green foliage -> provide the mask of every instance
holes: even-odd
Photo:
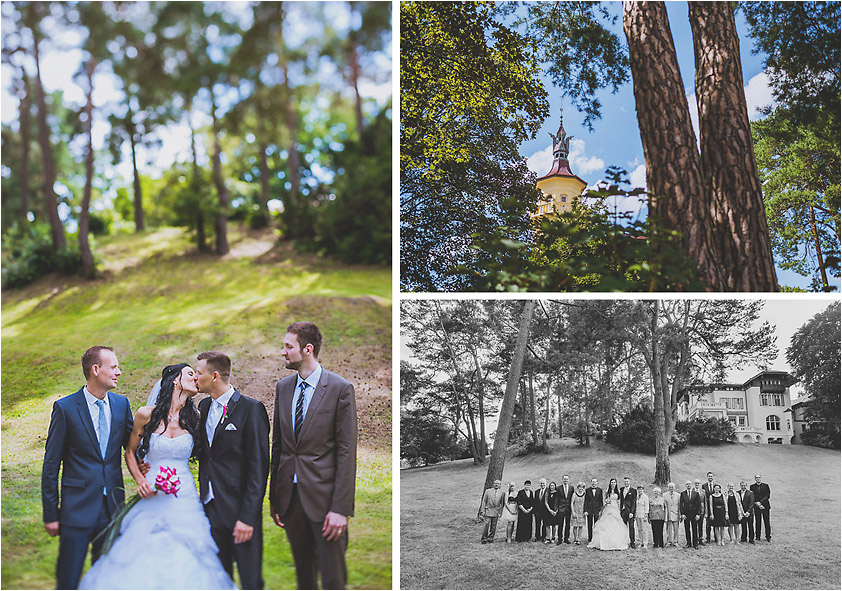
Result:
[[[533,136],[548,113],[546,91],[537,77],[537,57],[531,41],[494,20],[495,6],[490,3],[411,2],[401,5],[401,22],[401,285],[404,290],[474,290],[473,278],[455,273],[457,266],[472,260],[471,236],[501,233],[505,239],[519,240],[528,228],[528,213],[539,197],[534,178],[518,155],[518,143]]]
[[[334,153],[335,168],[340,173],[333,186],[335,199],[323,203],[318,209],[318,216],[315,222],[315,247],[326,254],[337,257],[348,263],[361,263],[390,265],[392,260],[391,203],[392,181],[391,134],[391,119],[384,109],[363,131],[360,140],[346,143],[343,150]]]
[[[620,424],[609,429],[605,439],[608,444],[625,451],[633,451],[655,455],[655,422],[654,413],[651,407],[645,403],[641,403],[624,416]],[[675,430],[669,448],[671,453],[686,446],[688,440]]]
[[[453,459],[456,454],[456,446],[454,440],[453,433],[446,428],[439,417],[426,408],[401,410],[401,417],[400,457],[413,467],[438,463],[443,460]]]
[[[57,273],[63,275],[73,275],[79,273],[82,267],[80,254],[76,242],[68,242],[68,248],[57,250],[53,247],[48,226],[40,223],[26,224],[13,226],[3,235],[2,244],[2,288],[23,287],[51,273]]]
[[[840,381],[840,360],[842,353],[840,346],[840,301],[834,301],[823,311],[817,314],[795,332],[786,353],[786,358],[792,369],[793,375],[799,379],[810,398],[806,405],[806,415],[808,419],[833,426],[838,433],[840,429],[840,392],[842,388]]]
[[[840,449],[840,431],[831,429],[827,430],[819,428],[810,428],[799,435],[801,440],[805,445],[833,449]]]
[[[795,124],[792,108],[777,107],[766,118],[752,122],[752,132],[756,157],[761,180],[774,253],[781,268],[792,270],[811,279],[811,291],[829,291],[834,288],[830,283],[830,277],[840,277],[840,157],[839,138],[836,134],[826,139],[825,129],[829,121],[827,108],[818,112],[818,121],[811,124]]]
[[[677,421],[675,427],[676,432],[687,437],[687,442],[691,445],[716,445],[733,441],[735,434],[734,426],[726,419],[718,417],[706,416],[698,416],[686,421]]]
[[[571,211],[543,217],[534,231],[523,240],[513,240],[498,232],[485,236],[474,235],[476,258],[463,267],[463,271],[474,278],[480,290],[509,291],[702,291],[704,287],[693,264],[679,243],[679,234],[659,229],[653,220],[640,221],[628,212],[610,212],[604,204],[606,198],[616,196],[640,200],[643,189],[629,188],[625,170],[613,166],[605,172],[612,184],[586,194],[585,198],[599,200],[592,206],[575,199]],[[493,257],[484,253],[499,253]]]
[[[104,211],[91,211],[89,214],[89,229],[90,233],[96,236],[99,236],[111,234],[113,227],[113,216],[112,212],[103,210]]]

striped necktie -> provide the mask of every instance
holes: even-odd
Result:
[[[296,442],[298,439],[303,421],[303,414],[305,392],[308,384],[305,382],[301,382],[299,389],[299,396],[296,404],[294,430]]]

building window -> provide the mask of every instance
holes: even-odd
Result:
[[[734,417],[729,417],[728,419],[731,424],[735,426],[736,426],[736,418]]]
[[[807,430],[807,426],[806,424],[802,424],[802,433],[806,431]]]
[[[566,203],[567,201],[567,195],[561,195],[561,197],[560,198],[562,203]]]
[[[745,418],[744,416],[740,416],[739,418],[738,416],[738,425],[741,426],[745,426],[746,422]]]
[[[783,404],[783,398],[781,394],[772,394],[773,405],[780,406],[784,405]]]
[[[786,424],[787,422],[787,431],[790,431],[791,429],[791,424],[790,419],[787,419]]]
[[[780,430],[780,420],[778,416],[774,415],[769,415],[766,419],[766,430]]]
[[[742,398],[736,398],[734,399],[735,403],[735,408],[739,409],[743,409],[744,407],[744,402]]]
[[[764,393],[760,393],[760,405],[763,406],[768,406],[769,404],[769,394]]]

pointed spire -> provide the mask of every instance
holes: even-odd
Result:
[[[558,131],[556,134],[549,134],[553,140],[553,154],[555,160],[565,160],[568,158],[569,150],[569,142],[574,136],[568,136],[563,126],[563,103],[560,110],[560,123]]]

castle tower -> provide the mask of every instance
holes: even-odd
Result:
[[[554,161],[549,172],[537,180],[537,187],[543,192],[543,197],[538,206],[537,211],[533,214],[533,218],[550,215],[556,212],[570,211],[573,200],[581,195],[588,184],[572,172],[568,161],[569,149],[569,143],[573,136],[568,136],[563,126],[563,110],[558,131],[555,135],[549,134],[553,141],[553,151]]]

